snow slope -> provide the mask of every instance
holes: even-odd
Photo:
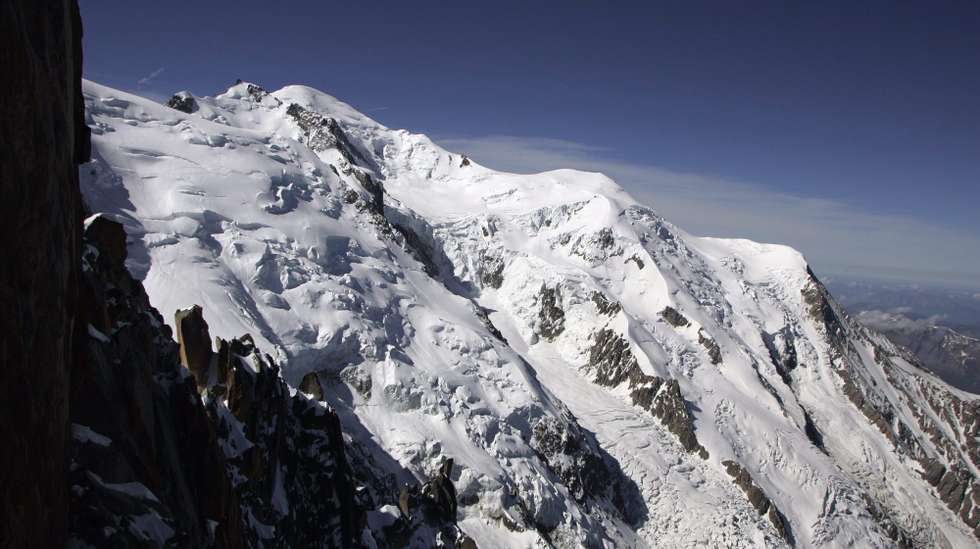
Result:
[[[855,316],[860,322],[881,333],[897,344],[909,350],[915,358],[931,371],[954,386],[973,393],[980,393],[980,339],[971,336],[939,323],[936,318],[911,318],[904,313],[875,310],[860,310]]]
[[[980,513],[978,402],[911,364],[884,338],[851,321],[813,276],[800,253],[783,246],[691,236],[638,203],[604,175],[567,170],[525,175],[496,172],[437,146],[423,135],[388,129],[321,91],[293,85],[271,93],[244,82],[213,98],[190,96],[184,112],[87,81],[84,86],[95,161],[80,168],[87,204],[124,222],[130,237],[130,270],[143,281],[153,304],[164,313],[200,303],[212,333],[225,339],[251,332],[259,348],[275,356],[291,385],[315,372],[357,447],[394,475],[428,476],[446,455],[455,459],[460,525],[482,547],[588,547],[973,546]]]

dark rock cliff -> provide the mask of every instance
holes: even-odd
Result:
[[[808,271],[811,279],[801,293],[808,313],[821,328],[834,356],[834,371],[840,378],[844,395],[891,444],[897,453],[919,463],[922,477],[935,488],[937,497],[972,530],[975,537],[980,541],[980,481],[974,472],[980,461],[980,401],[966,398],[935,382],[926,376],[910,375],[896,365],[898,349],[890,348],[880,339],[874,346],[874,361],[889,383],[901,396],[896,398],[880,387],[881,383],[864,367],[852,344],[850,334],[866,330],[849,318],[812,271]],[[896,545],[909,545],[916,533],[887,520],[887,513],[878,512],[876,516]],[[907,423],[911,419],[926,437],[917,437]],[[902,406],[911,411],[911,418],[900,413]]]
[[[605,327],[595,335],[590,352],[589,367],[594,373],[596,383],[608,387],[615,387],[627,382],[633,403],[649,411],[663,423],[671,432],[675,434],[686,451],[697,454],[703,459],[708,459],[709,455],[706,449],[701,445],[696,436],[693,419],[682,396],[679,383],[674,379],[666,379],[644,374],[624,337]]]
[[[67,494],[65,448],[68,424],[68,384],[71,361],[82,209],[75,166],[89,155],[81,92],[81,23],[75,1],[6,0],[0,4],[0,63],[7,77],[0,89],[0,197],[0,230],[7,238],[0,250],[0,392],[0,512],[0,547],[57,547],[64,543],[67,527]]]
[[[72,440],[70,446],[71,536],[92,546],[162,546],[168,539],[177,547],[245,548],[246,530],[239,500],[227,473],[215,430],[199,397],[193,375],[179,364],[185,353],[173,341],[171,331],[151,306],[140,282],[133,279],[124,266],[125,255],[111,250],[125,250],[125,233],[121,225],[100,215],[86,220],[79,322],[85,328],[71,381],[70,415]]]

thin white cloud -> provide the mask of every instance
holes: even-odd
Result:
[[[446,148],[466,154],[478,162],[493,168],[520,173],[529,173],[558,168],[571,168],[601,172],[613,178],[636,198],[652,207],[669,220],[694,234],[748,238],[759,241],[788,244],[802,251],[819,272],[858,276],[868,276],[960,284],[975,284],[980,278],[980,236],[952,230],[911,217],[870,212],[843,202],[776,191],[764,185],[739,181],[717,176],[676,172],[652,166],[615,160],[604,149],[562,140],[499,136],[437,139]]]
[[[144,86],[150,83],[165,70],[165,67],[160,67],[147,75],[141,78],[137,82],[137,86]]]

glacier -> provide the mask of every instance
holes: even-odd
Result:
[[[458,526],[481,547],[973,547],[980,534],[980,398],[942,383],[886,338],[852,320],[821,284],[799,252],[785,246],[691,235],[670,223],[601,174],[567,170],[521,175],[495,171],[460,153],[448,152],[423,135],[388,128],[325,93],[299,85],[270,92],[244,81],[211,98],[180,92],[168,106],[88,81],[82,83],[94,159],[78,169],[87,206],[125,225],[129,271],[145,285],[151,303],[165,315],[199,304],[212,334],[228,340],[246,333],[281,366],[281,377],[294,389],[312,379],[339,417],[356,459],[371,461],[401,482],[432,477],[446,458],[454,459]],[[387,511],[379,507],[372,520],[383,521]]]

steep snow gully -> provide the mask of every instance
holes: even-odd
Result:
[[[438,146],[423,135],[387,128],[327,94],[298,85],[271,92],[243,81],[212,98],[180,92],[166,106],[88,81],[83,86],[94,159],[79,168],[83,195],[91,209],[123,224],[128,235],[128,267],[166,320],[177,310],[200,304],[210,333],[227,341],[248,333],[256,349],[280,365],[283,381],[324,401],[339,418],[352,461],[369,462],[395,484],[434,477],[449,457],[455,465],[443,471],[455,487],[454,519],[478,547],[970,547],[980,534],[980,402],[920,369],[886,339],[852,321],[819,282],[798,252],[783,246],[692,236],[662,218],[600,174],[561,170],[531,175],[500,173]],[[362,542],[376,543],[375,531],[393,515],[389,506],[370,512]]]

